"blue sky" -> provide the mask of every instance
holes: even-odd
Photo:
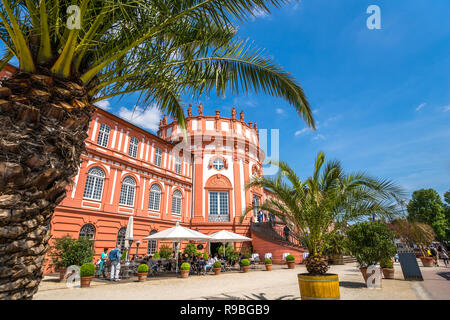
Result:
[[[385,0],[303,0],[272,11],[272,15],[262,15],[239,26],[239,37],[252,39],[257,47],[266,48],[265,52],[296,77],[304,89],[311,104],[319,128],[314,132],[308,129],[292,108],[283,100],[259,94],[236,96],[229,95],[225,98],[206,97],[199,101],[185,101],[194,104],[202,101],[205,114],[213,115],[216,109],[220,109],[225,116],[229,116],[231,107],[244,110],[246,121],[257,121],[259,128],[280,129],[280,158],[289,163],[303,179],[311,174],[315,155],[322,149],[328,159],[339,159],[347,171],[365,171],[371,175],[393,179],[409,192],[422,188],[435,188],[441,195],[450,188],[450,0],[407,0],[399,1]],[[108,101],[110,111],[128,118],[135,102],[133,96]],[[381,30],[369,30],[366,25],[367,7],[373,4],[381,8]],[[152,128],[149,124],[158,122],[160,114],[153,110],[136,123]]]

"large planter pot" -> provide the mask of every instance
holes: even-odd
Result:
[[[383,275],[385,279],[394,279],[395,269],[393,268],[382,268]]]
[[[138,281],[140,282],[144,282],[146,279],[148,275],[148,272],[143,272],[145,273],[138,273]]]
[[[422,257],[424,256],[420,257],[420,259],[424,267],[433,267],[434,265],[433,261],[434,261],[433,257]]]
[[[249,271],[249,267],[251,266],[242,266],[242,269],[244,273],[247,273]]]
[[[288,270],[289,269],[294,269],[295,267],[295,261],[287,261]]]
[[[189,275],[189,271],[191,270],[180,270],[181,276],[181,278],[187,278]]]
[[[305,273],[303,274],[298,274],[298,279],[301,298],[303,300],[340,300],[340,292],[338,274],[312,275]]]
[[[344,262],[344,257],[341,255],[332,255],[328,261],[330,262],[331,259],[333,265],[342,265],[346,264]]]
[[[265,264],[266,270],[267,271],[272,271],[272,264]]]
[[[214,274],[216,275],[220,274],[221,270],[220,266],[219,268],[213,268]]]
[[[67,268],[65,267],[60,267],[58,268],[59,274],[59,280],[60,282],[64,280],[66,271],[67,271]]]
[[[363,276],[364,280],[367,286],[367,281],[370,275],[370,274],[367,273],[367,268],[360,268],[360,270]],[[383,274],[380,269],[379,279],[380,283],[381,286],[382,274]]]
[[[81,287],[83,288],[90,287],[91,280],[93,277],[94,276],[90,276],[88,277],[80,277],[81,281]]]

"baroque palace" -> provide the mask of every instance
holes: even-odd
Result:
[[[93,242],[96,261],[104,248],[124,247],[126,227],[130,216],[134,219],[133,237],[139,240],[133,242],[129,253],[142,256],[155,253],[162,244],[173,245],[162,241],[141,241],[144,237],[174,226],[178,222],[182,225],[206,234],[226,230],[251,237],[253,250],[263,258],[266,252],[272,254],[274,263],[281,263],[283,253],[293,253],[297,262],[301,262],[303,250],[294,238],[285,239],[282,231],[283,225],[266,223],[258,225],[251,222],[257,212],[249,212],[245,219],[241,219],[243,212],[253,203],[263,203],[268,195],[266,191],[258,188],[246,189],[246,185],[253,175],[263,175],[262,165],[265,155],[260,148],[257,124],[244,121],[244,113],[240,111],[239,118],[234,107],[230,118],[221,116],[218,110],[214,116],[203,115],[203,105],[198,106],[197,115],[192,115],[192,105],[188,107],[186,121],[186,131],[182,130],[176,119],[168,124],[166,115],[160,122],[157,136],[100,108],[96,109],[90,124],[85,152],[81,156],[80,168],[65,198],[55,210],[51,225],[52,239],[68,234],[75,238],[87,235]],[[10,76],[9,69],[0,71],[0,76]],[[217,244],[211,244],[211,252],[217,250]],[[244,244],[236,242],[235,246],[238,250]]]

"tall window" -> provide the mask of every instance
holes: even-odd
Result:
[[[150,189],[149,206],[149,210],[157,211],[161,210],[160,209],[161,189],[159,185],[155,184],[153,184]]]
[[[84,224],[81,229],[79,234],[79,238],[84,237],[86,237],[91,240],[92,239],[94,239],[95,233],[95,227],[91,224]]]
[[[117,237],[116,247],[118,247],[121,251],[122,253],[125,248],[125,243],[126,227],[122,227],[119,231]]]
[[[213,162],[213,167],[218,170],[220,170],[224,168],[224,163],[222,159],[218,158],[216,158]]]
[[[107,147],[109,138],[110,131],[110,127],[109,126],[105,124],[101,124],[98,136],[97,143],[98,144],[104,147]]]
[[[160,167],[161,166],[162,156],[162,150],[160,148],[156,148],[155,153],[155,157],[154,161],[155,165]]]
[[[181,158],[177,157],[176,159],[175,170],[177,174],[181,174],[182,166],[182,162]]]
[[[155,240],[150,240],[148,243],[148,249],[147,253],[148,255],[152,255],[156,252],[157,248],[157,241]],[[151,230],[150,235],[157,233],[157,230]]]
[[[137,138],[133,137],[130,138],[129,150],[128,152],[129,156],[136,158],[137,157],[138,145],[139,142]]]
[[[260,197],[255,195],[253,195],[253,205],[258,206],[260,206]],[[259,210],[255,208],[254,209],[254,217],[256,222],[257,216],[257,214]]]
[[[83,197],[89,199],[97,200],[101,200],[102,193],[104,182],[105,175],[102,169],[101,169],[97,167],[92,167],[94,168],[89,169],[87,178],[84,191]]]
[[[172,204],[172,213],[175,214],[181,214],[181,209],[182,195],[180,191],[178,190],[177,190],[173,193]]]
[[[136,186],[136,184],[135,180],[131,177],[128,176],[123,180],[120,195],[119,204],[124,205],[133,206],[134,202],[134,198]]]
[[[228,196],[228,192],[224,192],[210,191],[209,194],[209,214],[212,215],[220,215],[227,216],[229,215]]]

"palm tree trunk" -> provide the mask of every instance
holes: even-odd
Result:
[[[50,236],[50,223],[55,207],[65,198],[67,188],[76,174],[80,160],[80,155],[84,151],[89,123],[93,111],[86,88],[74,82],[51,77],[46,70],[40,70],[41,74],[17,73],[10,79],[2,82],[0,89],[0,265],[0,299],[31,299],[36,292],[42,278],[44,257],[48,249],[48,243]]]

